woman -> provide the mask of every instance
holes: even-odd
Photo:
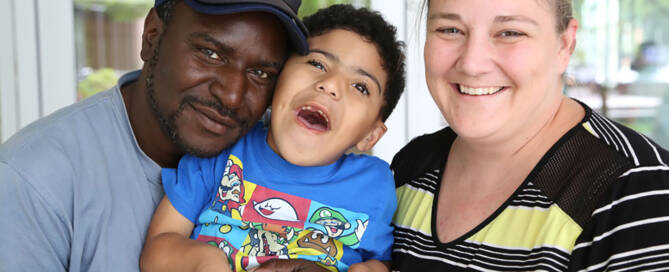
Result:
[[[395,218],[395,241],[393,253],[393,270],[406,271],[509,270],[521,271],[610,270],[618,269],[645,270],[669,265],[669,166],[669,153],[642,136],[598,114],[583,104],[563,95],[563,75],[575,46],[578,23],[571,17],[571,1],[565,0],[428,0],[427,36],[425,46],[426,79],[431,95],[450,126],[436,133],[416,138],[397,154],[391,166],[395,172],[399,205]]]

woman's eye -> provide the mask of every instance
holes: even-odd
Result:
[[[525,34],[521,32],[515,31],[504,31],[499,34],[500,37],[516,37],[525,36]]]
[[[316,60],[311,60],[307,61],[307,63],[313,66],[322,71],[325,71],[325,69],[324,65],[320,62]]]
[[[353,87],[357,89],[361,94],[365,95],[369,95],[370,93],[366,84],[362,83],[357,83],[353,84]]]
[[[437,29],[437,31],[445,34],[458,34],[462,32],[458,29],[453,27],[448,27],[446,28],[441,28]]]
[[[220,56],[214,51],[210,49],[204,48],[203,48],[199,50],[209,58],[217,60],[221,60]]]

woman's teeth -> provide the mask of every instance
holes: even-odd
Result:
[[[472,88],[461,85],[458,85],[459,92],[464,94],[471,95],[488,95],[493,94],[503,89],[503,87],[492,87],[476,88]]]

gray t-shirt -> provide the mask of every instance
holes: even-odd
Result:
[[[67,107],[29,125],[0,146],[0,271],[139,271],[138,262],[147,229],[154,210],[163,195],[160,179],[160,167],[140,149],[133,134],[120,90],[121,86],[138,78],[139,70],[123,76],[114,88]]]

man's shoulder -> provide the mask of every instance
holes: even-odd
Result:
[[[34,122],[22,129],[0,146],[0,161],[19,173],[30,172],[36,168],[43,169],[56,169],[52,174],[65,170],[56,168],[63,167],[65,163],[73,160],[70,154],[77,153],[86,137],[104,137],[108,135],[97,135],[103,131],[112,129],[114,123],[118,123],[117,115],[119,110],[112,101],[115,89],[111,89],[87,99],[68,106]]]

